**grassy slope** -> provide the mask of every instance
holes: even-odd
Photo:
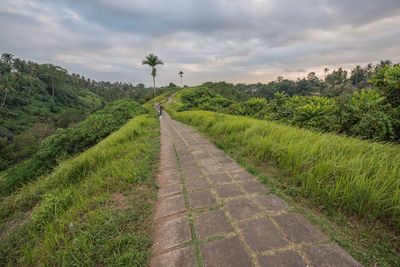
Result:
[[[357,258],[367,265],[372,265],[377,262],[382,265],[400,265],[398,252],[400,247],[396,235],[399,231],[387,230],[388,226],[397,230],[400,225],[400,187],[399,183],[400,171],[400,148],[396,146],[386,145],[328,134],[322,134],[266,121],[202,111],[175,112],[171,110],[174,117],[208,134],[214,142],[234,157],[249,167],[254,172],[258,173],[268,185],[274,187],[278,193],[290,200],[312,220],[321,224],[330,235],[349,250]],[[273,172],[267,166],[276,166]],[[180,103],[171,103],[174,108]],[[322,210],[324,215],[319,214]]]
[[[49,175],[23,187],[16,193],[3,199],[0,205],[0,265],[26,265],[30,266],[45,265],[91,266],[96,265],[119,265],[142,266],[147,264],[151,243],[152,220],[156,191],[155,174],[159,149],[159,135],[158,122],[153,116],[143,115],[133,119],[120,129],[95,146],[76,157],[62,163]]]
[[[134,116],[143,114],[147,111],[135,101],[128,99],[122,99],[110,103],[102,109],[94,113],[83,121],[73,127],[66,129],[60,129],[54,134],[46,138],[32,157],[6,170],[3,175],[0,175],[0,197],[9,195],[19,187],[28,182],[36,179],[42,175],[48,174],[54,166],[56,166],[59,160],[71,156],[84,150],[92,146],[114,131],[118,129]]]

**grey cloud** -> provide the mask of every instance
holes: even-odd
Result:
[[[278,75],[291,75],[328,66],[350,65],[387,58],[396,61],[400,60],[396,47],[400,40],[400,3],[396,0],[331,0],[304,0],[300,1],[280,0],[213,0],[191,1],[139,0],[95,0],[89,1],[67,0],[54,1],[46,0],[6,0],[0,3],[0,23],[7,26],[0,28],[0,49],[28,59],[44,62],[49,61],[92,78],[138,82],[149,82],[148,69],[140,64],[142,58],[149,52],[154,52],[164,60],[165,66],[160,67],[158,80],[163,84],[178,80],[177,72],[184,69],[186,82],[193,84],[208,80],[249,81],[274,79]]]

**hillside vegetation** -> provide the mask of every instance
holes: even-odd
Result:
[[[11,193],[21,185],[38,178],[40,176],[48,173],[60,160],[80,152],[92,146],[105,137],[122,126],[130,119],[147,111],[140,105],[132,100],[125,99],[116,101],[109,104],[103,109],[98,111],[91,115],[85,120],[70,128],[64,129],[60,129],[54,134],[46,138],[39,147],[36,153],[30,158],[12,167],[4,172],[0,177],[0,196],[5,196]]]
[[[131,120],[120,129],[95,146],[77,156],[62,163],[49,175],[22,187],[17,193],[4,198],[0,205],[0,265],[49,266],[143,266],[147,264],[150,251],[153,212],[156,193],[155,174],[159,150],[159,126],[155,117],[147,115],[140,115]]]
[[[0,152],[0,171],[8,168],[15,164],[32,156],[37,150],[43,139],[55,132],[57,128],[68,128],[78,123],[95,111],[102,108],[107,103],[124,98],[130,98],[142,104],[152,98],[152,92],[142,84],[135,85],[118,82],[113,83],[101,81],[96,81],[74,73],[70,73],[64,68],[50,64],[41,64],[16,58],[10,54],[4,53],[0,60]],[[165,88],[156,88],[162,92],[175,87],[172,85]]]
[[[276,121],[295,126],[326,132],[331,132],[353,136],[357,136],[363,139],[370,139],[378,141],[400,142],[400,65],[381,67],[371,79],[374,88],[361,89],[340,97],[288,95],[284,92],[276,92],[272,98],[252,98],[238,101],[233,97],[224,96],[216,92],[215,85],[205,84],[180,93],[180,105],[176,107],[179,111],[188,110],[206,110],[226,113],[236,115],[243,115],[271,121]]]

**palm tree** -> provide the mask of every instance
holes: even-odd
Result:
[[[181,88],[182,86],[182,79],[184,72],[183,71],[179,71],[178,75],[179,73],[181,80]]]
[[[6,103],[6,100],[8,92],[13,90],[13,88],[11,84],[12,80],[12,75],[13,74],[9,73],[5,75],[2,75],[0,82],[0,88],[2,88],[4,89],[4,93],[3,100],[1,104],[2,107],[4,107]]]
[[[359,65],[357,65],[355,69],[355,85],[357,88],[358,84],[358,78],[359,74],[362,70],[361,66]]]
[[[6,64],[10,65],[12,64],[14,60],[13,58],[14,56],[12,54],[8,53],[3,53],[1,57],[1,62],[5,63]]]
[[[154,100],[156,97],[155,86],[156,68],[154,68],[158,65],[163,65],[163,62],[155,55],[151,53],[142,61],[143,66],[144,65],[149,65],[152,69],[151,74],[153,78],[153,86]]]
[[[326,77],[328,72],[329,72],[329,68],[325,67],[324,70],[325,77]]]

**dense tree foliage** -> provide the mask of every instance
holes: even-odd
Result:
[[[184,105],[179,109],[184,110],[205,110],[221,112],[238,115],[252,116],[260,119],[275,120],[292,125],[327,132],[343,133],[352,136],[381,141],[400,141],[400,66],[384,61],[373,68],[369,65],[363,69],[358,65],[354,71],[364,72],[357,77],[357,86],[362,83],[369,84],[369,88],[359,89],[352,86],[351,80],[346,80],[347,72],[340,68],[327,75],[328,80],[332,87],[346,85],[339,96],[332,97],[332,91],[325,89],[328,82],[319,80],[313,72],[306,77],[295,82],[279,78],[278,81],[256,87],[239,85],[235,86],[224,83],[207,83],[201,86],[183,92],[181,98]],[[265,92],[270,87],[273,97]],[[368,81],[364,81],[366,77],[370,77]],[[276,88],[283,89],[276,92]],[[248,97],[246,97],[246,93],[250,93]]]
[[[325,75],[323,79],[317,77],[315,72],[310,72],[306,77],[293,81],[280,76],[276,80],[265,84],[261,83],[253,84],[231,84],[224,82],[209,82],[202,84],[214,92],[226,97],[240,101],[255,97],[259,97],[272,99],[277,92],[283,92],[290,96],[297,95],[307,96],[320,95],[330,97],[335,97],[341,95],[351,94],[358,89],[364,88],[371,88],[376,78],[380,79],[382,83],[391,84],[396,83],[396,78],[392,76],[397,73],[396,68],[400,68],[398,64],[393,64],[390,60],[386,60],[374,65],[370,63],[363,67],[359,65],[355,66],[352,70],[348,71],[341,67],[332,71],[327,68],[324,71]]]
[[[106,103],[123,98],[130,98],[143,103],[152,98],[152,92],[142,84],[135,85],[117,82],[113,83],[92,80],[78,74],[70,74],[63,68],[49,64],[40,64],[15,58],[10,54],[2,54],[0,63],[0,171],[22,160],[29,158],[38,148],[43,139],[53,133],[58,128],[67,128],[81,121],[93,112],[103,107]],[[167,90],[171,88],[160,88],[156,90]]]

